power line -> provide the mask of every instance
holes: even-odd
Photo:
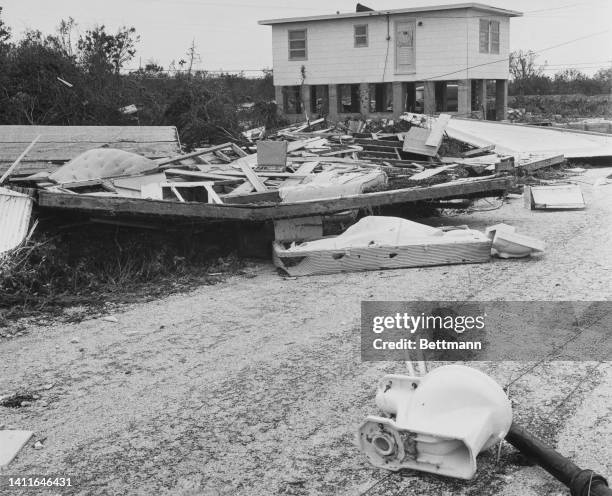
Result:
[[[431,80],[455,74],[464,72],[470,69],[476,68],[499,63],[504,62],[508,62],[508,58],[504,58],[488,62],[466,67],[461,69],[443,74],[422,79],[424,81]],[[612,30],[608,29],[603,31],[598,32],[571,40],[555,45],[534,51],[532,53],[537,54],[576,42],[606,33],[612,31]]]

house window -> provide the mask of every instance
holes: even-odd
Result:
[[[367,24],[363,25],[354,25],[354,47],[368,47],[368,25]]]
[[[500,25],[499,21],[496,21],[484,19],[480,19],[479,43],[480,53],[486,53],[499,54],[500,46]]]
[[[307,60],[307,33],[306,29],[301,29],[299,30],[288,30],[289,56],[289,60]]]

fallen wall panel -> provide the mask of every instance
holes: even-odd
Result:
[[[466,142],[478,147],[484,147],[495,144],[497,153],[515,155],[533,153],[554,156],[562,154],[567,158],[612,157],[612,136],[602,134],[574,132],[560,129],[502,123],[498,122],[463,119],[451,119],[446,128],[446,132],[451,138]]]

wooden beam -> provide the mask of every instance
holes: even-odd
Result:
[[[179,162],[185,159],[196,157],[204,154],[209,153],[226,148],[231,147],[232,143],[228,142],[223,144],[207,148],[202,149],[186,154],[180,155],[162,160],[157,163],[161,167],[165,165],[172,164]]]
[[[427,187],[420,187],[361,194],[327,200],[313,200],[291,203],[280,203],[272,206],[262,205],[218,205],[192,202],[184,203],[169,201],[119,197],[102,197],[87,195],[52,193],[44,190],[39,192],[39,205],[43,208],[64,209],[95,212],[104,212],[109,215],[155,215],[171,217],[186,217],[204,220],[237,220],[260,221],[297,217],[303,217],[379,206],[445,198],[460,198],[475,195],[497,194],[510,188],[515,182],[511,177],[469,181],[455,181]]]
[[[225,180],[234,180],[237,182],[241,181],[240,178],[235,177],[235,174],[232,175],[220,174],[209,172],[204,172],[192,171],[177,169],[166,169],[165,172],[166,174],[179,176],[183,177],[194,178],[208,179]]]
[[[41,135],[38,135],[26,148],[13,163],[7,170],[0,178],[0,184],[4,183],[27,154],[31,150],[41,137]]]
[[[239,164],[242,171],[246,176],[249,182],[252,184],[256,191],[260,192],[267,191],[267,188],[261,179],[253,170],[247,163],[242,162]]]
[[[527,172],[532,172],[536,170],[548,167],[562,163],[565,161],[564,155],[557,155],[555,156],[535,159],[525,163],[515,163],[515,169],[520,170]]]

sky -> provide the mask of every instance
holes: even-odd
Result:
[[[167,68],[171,61],[186,58],[186,51],[194,40],[199,59],[195,65],[197,69],[230,71],[243,70],[249,75],[257,75],[262,68],[271,68],[271,26],[259,26],[256,21],[264,19],[305,16],[354,11],[357,0],[287,0],[283,2],[270,0],[40,0],[0,0],[0,4],[3,8],[2,17],[18,38],[27,28],[40,30],[44,33],[54,33],[61,19],[74,18],[80,32],[101,23],[114,32],[120,25],[134,26],[140,36],[135,59],[128,63],[128,67],[135,69],[152,61]],[[612,0],[588,0],[571,2],[571,0],[484,0],[480,3],[524,12],[524,17],[511,19],[511,50],[522,49],[542,50],[536,62],[546,64],[546,72],[551,75],[570,66],[592,75],[599,67],[612,67]],[[364,4],[378,10],[442,4],[461,3],[466,0],[360,0]]]

